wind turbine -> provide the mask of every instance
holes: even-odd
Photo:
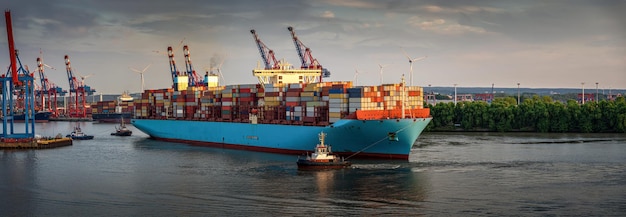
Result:
[[[144,91],[145,86],[144,79],[144,72],[152,65],[150,64],[148,65],[144,68],[144,69],[140,71],[136,69],[130,67],[128,68],[135,72],[140,74],[141,78],[141,93],[145,92]]]
[[[76,73],[81,79],[81,81],[79,81],[83,84],[81,85],[84,85],[84,81],[88,78],[94,75],[95,74],[91,74],[84,76],[77,70],[73,67],[74,72],[76,72]]]
[[[383,83],[383,68],[389,65],[389,64],[384,65],[378,64],[380,68],[380,82],[382,86]]]
[[[410,86],[413,86],[413,62],[415,62],[427,58],[427,56],[420,57],[416,58],[412,58],[402,49],[410,64]]]
[[[84,76],[80,75],[82,85],[84,86],[85,84],[85,80],[90,77],[94,75],[92,74],[91,74]]]
[[[354,69],[355,68],[354,83],[355,86],[358,86],[358,77],[360,73],[368,73],[366,72],[359,72],[359,71],[355,65]]]
[[[224,62],[224,60],[222,60],[222,62],[218,65],[217,70],[218,74],[222,79],[223,84],[225,84],[225,80],[223,74],[221,73],[221,69],[222,65]]]
[[[357,68],[355,66],[355,74],[354,76],[355,86],[358,86],[358,77],[359,73]]]

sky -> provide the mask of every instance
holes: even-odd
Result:
[[[213,1],[199,0],[4,0],[0,5],[11,11],[15,41],[22,64],[35,71],[37,57],[43,57],[48,79],[64,89],[69,88],[63,57],[68,54],[75,74],[87,77],[84,83],[102,94],[118,94],[124,91],[139,92],[141,88],[141,76],[130,69],[144,70],[145,89],[160,89],[172,86],[169,63],[166,52],[168,46],[173,46],[177,68],[185,69],[182,46],[188,44],[193,67],[200,74],[221,64],[222,84],[250,84],[259,82],[251,73],[262,59],[250,30],[254,28],[264,44],[274,51],[277,59],[286,61],[297,67],[301,64],[287,26],[292,26],[300,40],[311,49],[313,56],[333,74],[325,81],[352,81],[360,85],[378,85],[382,83],[399,83],[404,74],[408,84],[440,86],[479,87],[516,88],[518,83],[524,88],[595,88],[596,81],[600,89],[626,89],[626,0],[521,1],[493,0],[466,1],[462,0],[437,1],[433,0],[269,0],[265,1],[247,0]],[[3,35],[0,39],[0,65],[9,66],[7,38]],[[412,58],[427,57],[413,63],[413,80],[407,55]]]

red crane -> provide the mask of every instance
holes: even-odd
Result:
[[[35,129],[34,125],[35,121],[34,96],[34,79],[32,73],[23,67],[19,58],[18,52],[15,48],[13,35],[11,14],[9,10],[5,10],[5,16],[10,62],[11,64],[6,74],[0,76],[0,93],[2,97],[0,100],[1,104],[2,122],[2,140],[15,138],[24,139],[33,139],[35,134]],[[14,131],[14,123],[15,117],[20,115],[16,113],[16,107],[23,108],[22,115],[24,115],[24,129],[23,133],[18,133]],[[14,95],[17,95],[17,101],[14,105]]]
[[[51,117],[59,117],[58,110],[57,96],[63,96],[68,92],[64,90],[48,80],[48,79],[44,72],[44,66],[48,66],[44,64],[41,57],[37,57],[37,69],[39,73],[41,83],[40,88],[36,93],[39,98],[37,104],[41,105],[41,110],[47,111],[51,111]]]
[[[260,53],[264,63],[265,69],[280,69],[279,61],[275,58],[274,51],[270,49],[261,41],[256,33],[257,32],[253,29],[254,30],[250,30],[258,47]]]
[[[311,53],[311,50],[300,41],[296,35],[294,30],[293,27],[289,26],[288,29],[290,32],[295,45],[297,51],[301,61],[301,68],[304,69],[321,69],[322,71],[322,77],[329,77],[330,75],[330,71],[329,71],[320,64],[317,59],[314,58]],[[320,83],[322,79],[320,76]]]
[[[95,92],[95,89],[91,89],[90,87],[85,85],[82,81],[77,79],[74,75],[70,63],[69,56],[65,55],[64,59],[65,59],[66,68],[70,89],[69,93],[70,97],[70,101],[68,111],[68,116],[75,118],[87,118],[86,105],[86,94],[89,94]]]
[[[202,86],[203,83],[201,78],[197,75],[196,71],[193,68],[191,61],[189,49],[187,45],[184,45],[183,47],[184,59],[185,57],[186,72],[189,77],[189,86]]]

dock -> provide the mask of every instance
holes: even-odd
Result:
[[[19,140],[13,139],[3,139],[0,142],[0,149],[45,149],[61,147],[68,146],[72,146],[73,142],[71,138],[51,138],[47,139],[41,139],[37,140],[33,139],[23,139]]]

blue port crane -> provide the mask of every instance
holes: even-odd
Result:
[[[287,29],[289,30],[292,36],[293,41],[301,61],[301,68],[304,69],[321,69],[322,71],[322,77],[330,77],[330,71],[327,69],[322,67],[322,65],[312,56],[310,48],[306,46],[300,41],[296,35],[294,29],[290,25]],[[321,78],[320,76],[320,80],[321,82]]]
[[[167,52],[169,60],[170,70],[172,78],[173,88],[176,89],[177,80],[175,79],[179,76],[177,75],[181,75],[176,66],[176,64],[174,58],[173,50],[171,46],[168,46],[167,48]]]
[[[258,47],[260,53],[264,63],[265,69],[278,69],[280,68],[279,61],[275,58],[274,51],[268,48],[259,38],[255,30],[253,29],[254,30],[250,30]]]
[[[84,76],[80,81],[75,77],[71,66],[69,56],[65,55],[64,60],[65,58],[66,72],[68,77],[69,87],[70,87],[69,91],[70,101],[68,111],[68,116],[74,118],[87,118],[86,105],[86,95],[90,95],[94,93],[96,89],[92,89],[91,87],[84,84]]]
[[[52,82],[50,82],[44,71],[44,66],[48,66],[42,62],[43,61],[41,57],[37,57],[37,70],[39,74],[41,86],[40,90],[36,91],[36,95],[39,96],[39,102],[43,110],[51,111],[51,117],[59,117],[58,110],[58,103],[57,96],[65,96],[67,91],[56,85]],[[47,104],[45,103],[47,99]]]
[[[198,76],[196,72],[193,68],[190,56],[190,52],[188,47],[189,46],[185,45],[183,47],[183,51],[185,60],[186,70],[188,77],[189,86],[201,86],[204,84],[203,83],[202,79]]]
[[[12,28],[11,14],[9,10],[5,10],[5,16],[10,62],[9,68],[6,74],[0,75],[2,98],[2,112],[1,110],[3,126],[2,142],[11,142],[17,139],[34,139],[35,131],[34,87],[35,86],[33,74],[23,67],[19,58],[19,52],[15,47]],[[14,118],[16,115],[24,115],[24,131],[19,133],[15,132],[14,125]],[[22,111],[17,111],[19,107]],[[16,112],[23,113],[18,114]]]

